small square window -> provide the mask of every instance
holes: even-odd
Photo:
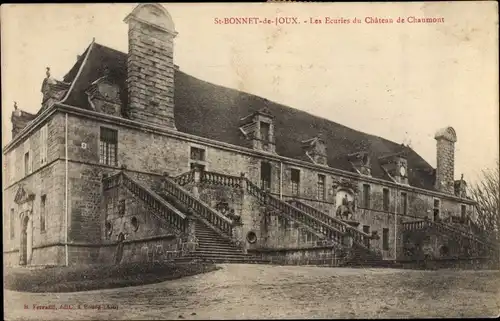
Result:
[[[200,148],[192,147],[191,146],[190,155],[190,159],[196,161],[205,161],[205,150]]]

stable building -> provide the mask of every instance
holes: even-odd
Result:
[[[257,96],[209,83],[184,73],[174,62],[175,25],[165,8],[157,4],[140,4],[127,16],[129,49],[127,54],[92,41],[62,80],[53,79],[48,68],[41,88],[43,99],[37,115],[29,114],[16,106],[12,116],[12,141],[3,149],[7,176],[4,186],[4,260],[8,265],[60,265],[202,259],[224,262],[277,262],[285,264],[304,264],[339,265],[454,258],[468,260],[486,257],[493,245],[478,236],[474,218],[474,201],[467,196],[464,179],[454,180],[454,150],[458,135],[452,127],[437,130],[436,137],[437,168],[432,167],[410,147],[348,128],[339,124]]]

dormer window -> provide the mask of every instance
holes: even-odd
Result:
[[[348,155],[348,159],[349,161],[352,165],[355,171],[363,175],[371,176],[371,160],[370,156],[366,151],[362,151],[362,152],[353,153]]]
[[[386,155],[382,157],[379,157],[379,162],[383,169],[390,178],[395,182],[402,184],[408,184],[408,173],[407,154],[406,149],[402,151],[394,154]]]
[[[322,135],[317,135],[316,137],[302,141],[302,146],[304,150],[306,155],[313,163],[321,165],[327,165],[327,154],[326,145],[324,141],[321,136]]]
[[[244,137],[251,143],[251,147],[256,150],[261,150],[274,153],[275,152],[274,129],[274,118],[267,108],[263,108],[241,119],[239,128]]]
[[[266,143],[270,141],[270,124],[265,122],[260,122],[260,137],[263,142],[267,142]]]

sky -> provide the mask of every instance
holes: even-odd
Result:
[[[432,165],[436,167],[436,142],[433,136],[438,129],[452,125],[458,136],[455,154],[455,179],[463,173],[466,180],[475,181],[481,169],[494,167],[499,154],[498,10],[496,2],[380,3],[359,3],[313,3],[191,4],[163,4],[172,17],[178,34],[175,40],[174,62],[185,72],[206,81],[251,93],[336,122],[355,129],[400,143],[408,144]],[[52,76],[61,80],[94,38],[96,42],[124,52],[128,52],[127,35],[128,25],[122,21],[136,4],[25,4],[1,6],[2,146],[11,140],[10,117],[15,100],[20,109],[33,113],[39,111],[42,96],[40,91],[46,68],[50,67]],[[227,17],[253,17],[272,20],[276,17],[295,17],[301,24],[269,25],[224,25],[215,23],[215,18],[223,19]],[[407,18],[411,16],[445,18],[443,23],[431,24],[395,23],[398,17]],[[324,22],[328,19],[361,19],[361,24],[311,24],[310,19],[318,19]],[[366,23],[366,17],[372,21],[376,18],[393,19],[394,23]]]

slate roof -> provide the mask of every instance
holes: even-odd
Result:
[[[312,138],[320,133],[327,146],[328,166],[353,172],[351,164],[347,160],[346,155],[358,151],[368,151],[371,157],[372,169],[372,176],[381,179],[390,180],[378,162],[377,157],[400,152],[403,148],[407,148],[409,185],[434,191],[435,170],[412,149],[383,138],[357,131],[337,123],[266,99],[255,95],[213,84],[196,78],[176,69],[175,75],[174,107],[176,127],[179,131],[219,141],[241,146],[248,146],[248,142],[238,128],[240,119],[264,107],[274,115],[276,151],[279,155],[302,160],[306,160],[302,146],[302,141]],[[67,82],[75,82],[74,87],[65,103],[78,107],[90,109],[85,91],[94,81],[108,72],[110,78],[120,86],[120,96],[124,107],[128,105],[126,82],[126,69],[127,54],[93,42],[81,56],[75,65],[63,79]],[[90,48],[90,53],[79,75],[75,80],[76,74]]]

